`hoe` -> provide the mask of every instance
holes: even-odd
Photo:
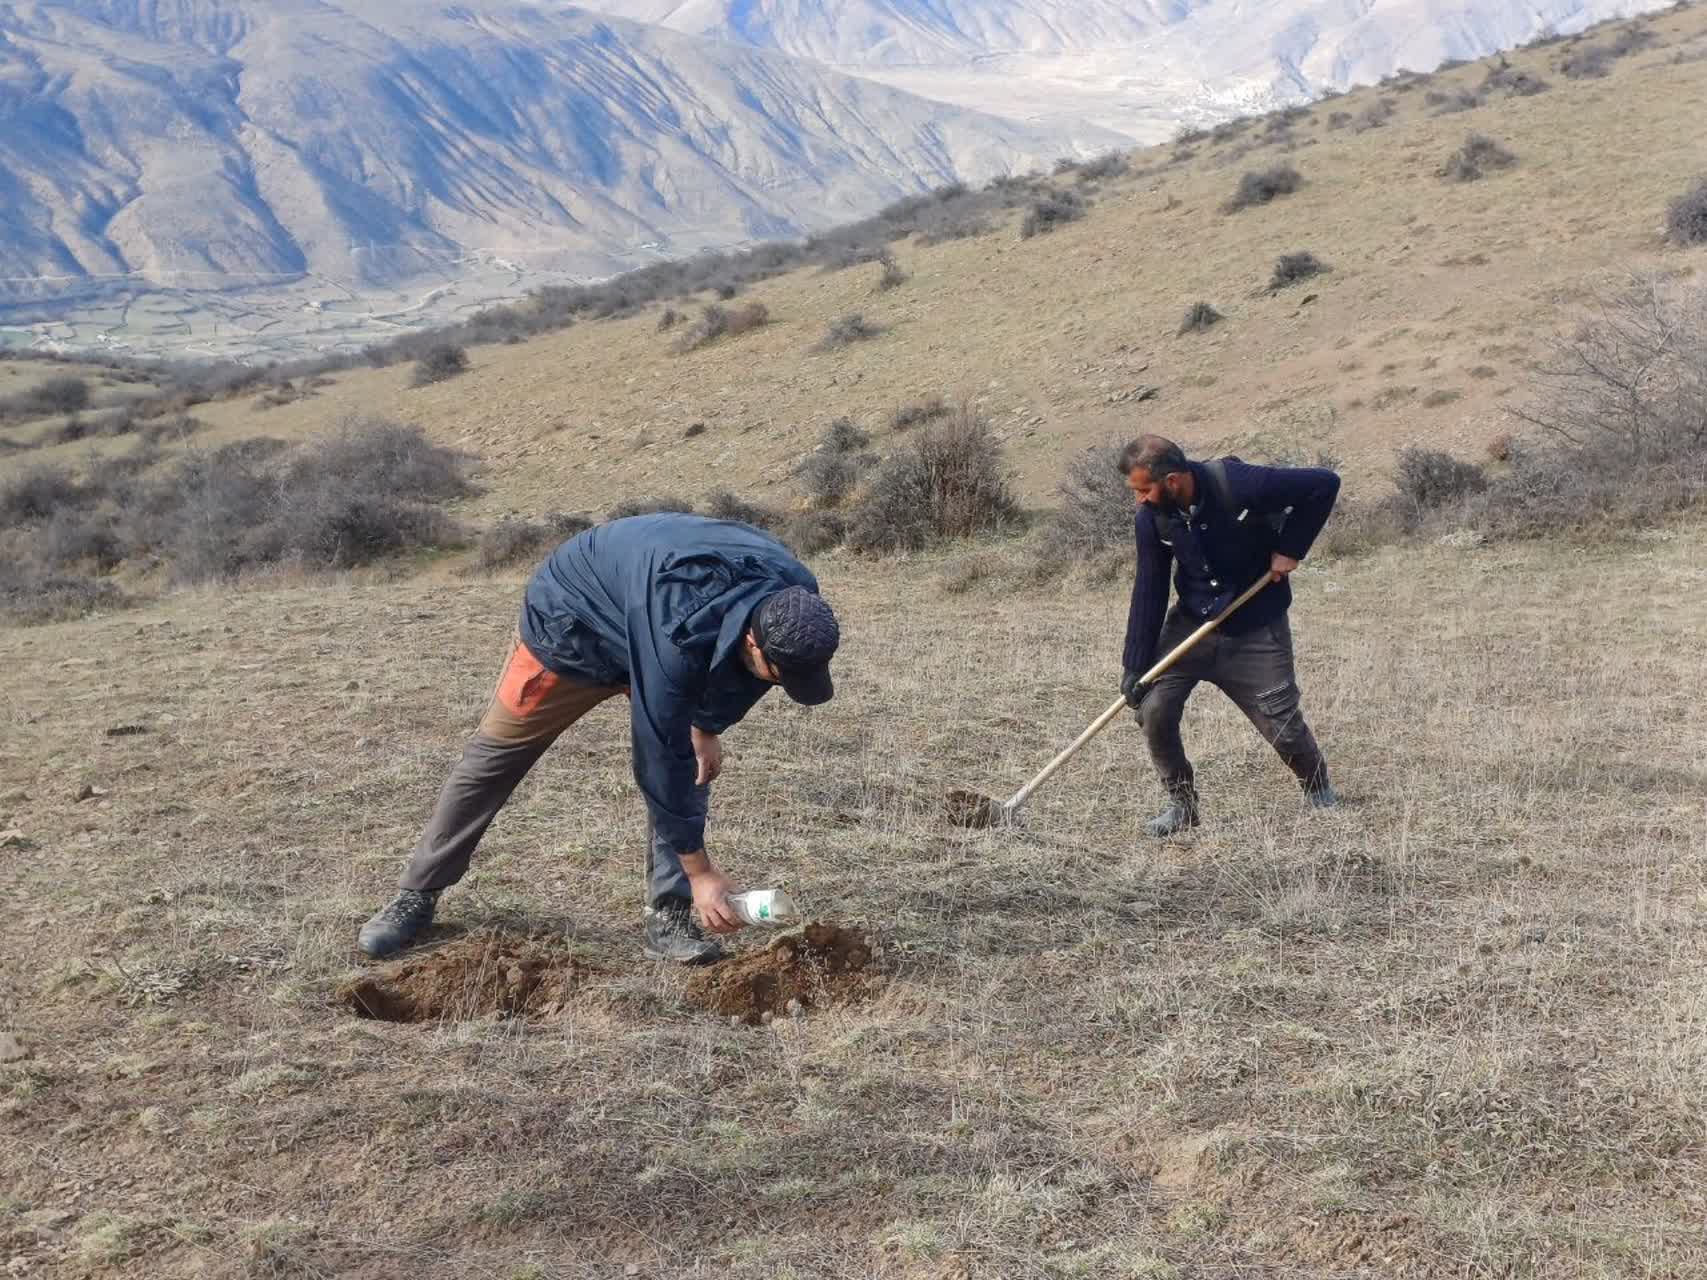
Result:
[[[977,829],[1011,824],[1018,811],[1036,790],[1104,728],[1126,707],[1123,695],[1094,720],[1073,742],[1050,761],[1041,771],[1005,802],[975,791],[954,789],[945,797],[948,820],[957,825]],[[1252,598],[1273,579],[1266,574],[1242,593],[1216,617],[1204,623],[1143,675],[1141,684],[1152,684],[1207,635],[1216,630],[1223,621]]]

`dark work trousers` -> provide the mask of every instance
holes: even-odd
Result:
[[[400,880],[401,889],[440,890],[459,881],[466,872],[479,841],[516,786],[559,735],[598,704],[627,692],[623,687],[579,683],[546,670],[519,639],[514,642],[488,708],[443,787],[434,810]],[[691,893],[677,854],[657,838],[649,819],[646,851],[647,903],[650,908],[671,897],[691,900]],[[703,807],[709,804],[709,787],[700,787],[695,795]]]
[[[1328,786],[1326,764],[1301,710],[1290,626],[1285,615],[1240,635],[1217,631],[1204,638],[1157,680],[1141,704],[1137,716],[1162,783],[1171,796],[1195,797],[1193,768],[1185,752],[1179,730],[1186,701],[1199,682],[1209,682],[1224,691],[1276,751],[1307,792]],[[1164,624],[1158,648],[1163,655],[1186,638],[1201,623],[1171,610]]]

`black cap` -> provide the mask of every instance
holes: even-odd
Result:
[[[832,699],[833,685],[828,665],[839,644],[839,625],[829,605],[816,593],[800,586],[791,586],[766,598],[754,613],[753,626],[755,638],[768,663],[777,670],[783,690],[797,703],[814,707]]]

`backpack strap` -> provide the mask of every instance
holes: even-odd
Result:
[[[1269,513],[1254,521],[1248,518],[1251,514],[1248,508],[1241,508],[1235,503],[1225,465],[1228,458],[1219,458],[1205,461],[1201,464],[1221,510],[1250,537],[1267,542],[1280,532],[1291,512],[1290,506],[1282,512]]]

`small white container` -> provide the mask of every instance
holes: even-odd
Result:
[[[755,889],[729,894],[727,900],[732,910],[745,924],[778,927],[794,923],[798,914],[795,904],[783,889]]]

